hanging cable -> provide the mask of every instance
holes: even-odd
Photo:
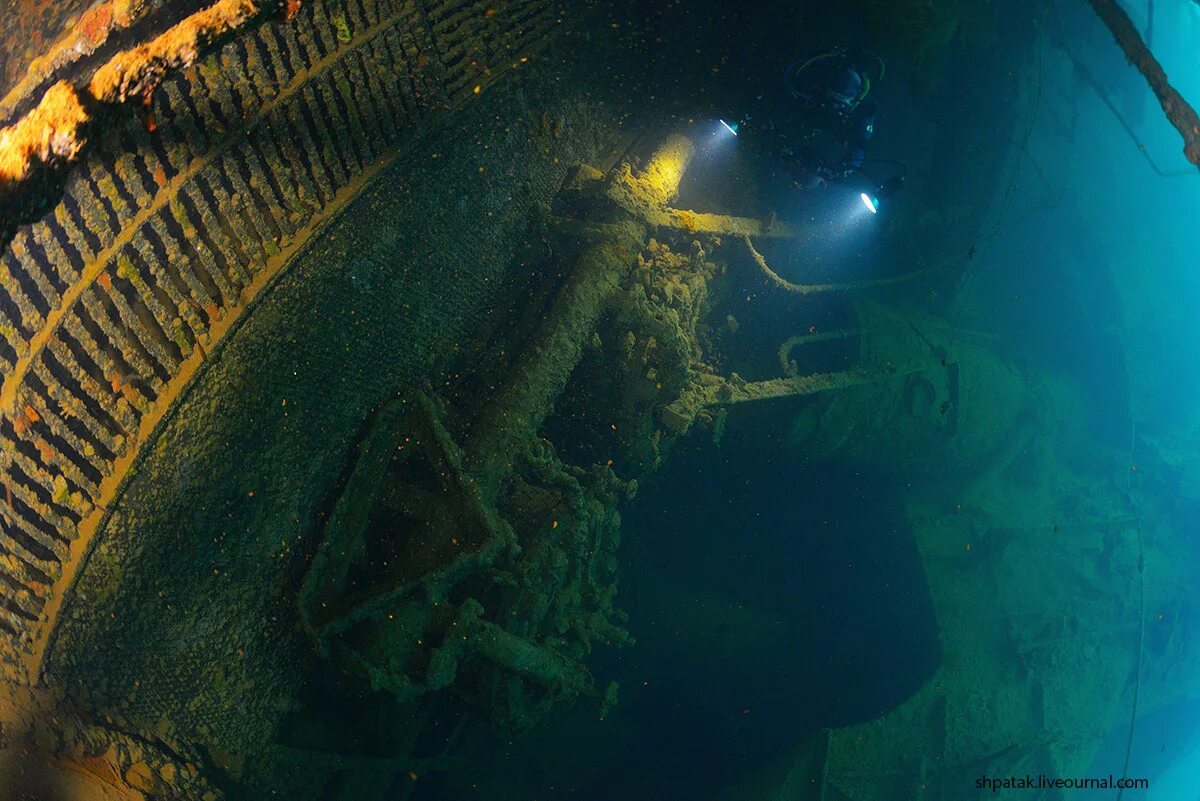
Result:
[[[1144,77],[1170,123],[1177,129],[1184,141],[1184,155],[1192,164],[1200,165],[1200,116],[1177,90],[1171,85],[1161,64],[1147,46],[1126,12],[1116,0],[1087,0],[1112,34],[1129,61]]]
[[[1135,471],[1136,431],[1136,417],[1132,410],[1131,402],[1131,440],[1129,462],[1127,466],[1127,484],[1125,496],[1133,517],[1137,534],[1138,554],[1137,564],[1139,585],[1139,632],[1137,654],[1134,670],[1134,685],[1131,716],[1122,772],[1122,778],[1127,778],[1134,739],[1140,696],[1141,668],[1143,660],[1145,636],[1145,584],[1144,539],[1141,519],[1132,492],[1132,476]],[[1117,801],[1121,801],[1124,791],[1123,787],[1118,790]]]
[[[1009,219],[1009,214],[1016,201],[1018,181],[1022,165],[1025,161],[1031,140],[1036,127],[1044,96],[1045,80],[1045,57],[1043,52],[1042,33],[1047,27],[1045,23],[1051,11],[1053,0],[1047,0],[1037,27],[1039,33],[1034,44],[1037,61],[1037,78],[1028,115],[1026,127],[1020,140],[995,224],[987,234],[978,241],[982,243],[994,244],[1004,231],[1037,212],[1041,206],[1056,202],[1056,198],[1034,207],[1018,219]],[[963,297],[951,323],[957,327],[974,291],[973,272],[968,270],[964,272]],[[972,245],[968,260],[973,260],[976,246]]]
[[[1154,172],[1161,177],[1170,178],[1200,175],[1195,169],[1189,168],[1168,171],[1161,168],[1149,153],[1147,148],[1123,114],[1113,101],[1109,93],[1081,60],[1076,56],[1069,43],[1069,38],[1062,34],[1063,27],[1056,8],[1052,4],[1053,14],[1053,23],[1060,34],[1057,38],[1063,52],[1071,63],[1077,76],[1092,89],[1118,122]]]

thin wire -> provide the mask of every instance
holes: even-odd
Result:
[[[901,167],[902,169],[901,175],[903,179],[907,179],[909,172],[909,168],[906,163],[892,159],[885,159],[872,158],[865,159],[860,163],[865,164],[884,164]],[[877,179],[872,176],[865,170],[860,167],[858,171],[868,179],[874,183],[880,183]]]
[[[1134,458],[1136,446],[1136,417],[1131,408],[1131,441],[1129,463],[1127,467],[1127,478],[1126,499],[1134,518],[1137,535],[1138,549],[1139,605],[1139,634],[1131,717],[1121,778],[1127,778],[1135,733],[1139,704],[1141,673],[1144,651],[1145,629],[1145,585],[1144,540],[1141,519],[1132,493],[1132,477],[1136,467]],[[1124,787],[1118,790],[1117,801],[1123,797]]]
[[[1057,197],[1044,204],[1040,204],[1021,217],[1015,220],[1005,220],[1015,203],[1018,180],[1040,112],[1044,92],[1045,72],[1045,57],[1042,36],[1046,28],[1046,20],[1050,16],[1053,0],[1047,0],[1038,27],[1039,34],[1035,44],[1037,59],[1037,83],[1030,109],[1027,127],[1022,137],[1005,192],[1003,204],[991,231],[979,241],[993,243],[999,239],[1001,233],[1025,218],[1037,212],[1042,205],[1049,205],[1057,201]],[[974,282],[967,284],[966,292],[951,324],[957,326],[974,292]],[[967,270],[965,282],[974,277],[974,271]]]
[[[765,258],[754,246],[748,234],[743,234],[742,239],[753,261],[766,278],[777,287],[793,294],[806,295],[859,291],[884,287],[907,282],[925,276],[944,265],[933,267],[926,267],[904,274],[882,278],[827,284],[798,284],[783,278],[770,267]]]
[[[1135,131],[1133,126],[1112,100],[1109,94],[1091,72],[1070,47],[1069,39],[1064,33],[1060,37],[1062,51],[1071,63],[1078,77],[1089,86],[1114,117],[1154,172],[1162,178],[1171,178],[1200,175],[1195,169],[1191,168],[1164,171],[1150,154],[1147,148]],[[1056,7],[1052,5],[1054,25],[1061,33],[1063,26]]]

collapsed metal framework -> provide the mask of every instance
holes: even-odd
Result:
[[[796,398],[898,378],[909,383],[930,365],[879,364],[828,374],[799,374],[790,351],[831,337],[793,337],[782,347],[783,378],[750,382],[714,371],[698,331],[710,308],[709,286],[724,269],[708,253],[745,257],[737,246],[722,252],[721,238],[768,227],[748,218],[696,215],[669,207],[694,151],[690,140],[676,134],[666,139],[641,170],[625,162],[610,175],[581,164],[556,200],[558,253],[569,261],[557,290],[543,305],[537,326],[495,347],[522,354],[502,370],[485,403],[446,403],[426,391],[391,402],[379,411],[359,450],[298,594],[300,619],[317,653],[367,685],[408,705],[449,689],[505,727],[524,727],[552,705],[587,698],[604,712],[617,700],[617,685],[598,688],[584,660],[597,644],[620,647],[632,644],[616,601],[619,500],[630,497],[672,441],[702,423],[718,433],[726,406],[771,399]],[[570,414],[573,398],[589,398],[587,412],[625,434],[604,447],[608,462],[589,463],[573,438],[601,438],[604,432],[558,423],[555,415]],[[879,285],[867,282],[837,287],[838,292]]]
[[[19,231],[0,256],[0,470],[4,474],[0,511],[0,662],[16,673],[36,672],[60,598],[103,515],[103,507],[150,430],[212,347],[283,264],[440,108],[462,102],[488,80],[489,65],[517,63],[554,29],[556,9],[542,0],[488,15],[483,3],[362,1],[335,13],[319,2],[289,9],[290,23],[262,23],[225,49],[248,58],[210,57],[163,81],[154,96],[155,132],[134,118],[101,138],[68,178],[64,198],[45,218]],[[1090,0],[1132,62],[1143,72],[1196,162],[1200,149],[1200,123],[1118,6],[1109,0]],[[749,238],[794,236],[788,225],[681,210],[624,194],[622,202],[640,204],[639,215],[648,224],[696,233],[716,232]]]
[[[719,432],[726,406],[769,399],[796,398],[897,379],[906,384],[930,364],[861,361],[858,367],[829,374],[802,374],[790,358],[793,351],[823,338],[794,336],[781,347],[781,378],[750,382],[715,370],[698,334],[710,284],[724,267],[708,254],[730,255],[772,287],[774,274],[748,239],[749,235],[801,237],[800,230],[743,218],[698,214],[669,207],[691,160],[692,143],[671,135],[641,170],[625,162],[609,176],[582,165],[566,183],[557,203],[558,255],[569,262],[558,287],[498,385],[483,404],[463,411],[421,392],[384,407],[366,436],[297,597],[299,618],[316,651],[351,676],[408,704],[449,689],[505,726],[521,728],[558,703],[587,698],[603,711],[616,702],[617,688],[597,686],[584,661],[594,646],[629,644],[615,599],[620,500],[636,492],[636,476],[653,469],[670,441],[701,423]],[[612,430],[629,430],[636,455],[622,458],[623,477],[609,464],[582,461],[551,418],[581,381],[611,401]],[[146,303],[188,273],[183,253],[156,262],[154,241],[132,250],[166,287],[135,282],[141,271],[117,273],[135,291],[118,298]],[[128,415],[143,414],[141,426],[153,426],[168,383],[153,374],[112,382]],[[22,389],[23,434],[38,436],[61,418],[48,399]],[[218,218],[185,219],[197,252],[227,230]],[[144,341],[126,333],[117,357],[160,370]],[[201,363],[218,333],[184,329],[194,367]],[[196,795],[161,776],[176,763],[159,755],[148,788]],[[889,281],[814,288],[808,295],[874,288]],[[117,301],[103,295],[84,310],[111,315]],[[231,178],[211,177],[202,198],[242,172],[230,161]],[[280,143],[255,138],[249,152],[256,159]],[[150,220],[159,238],[173,232],[161,215]],[[65,330],[92,333],[95,317]],[[231,313],[193,308],[197,320]],[[45,350],[77,358],[78,346]],[[142,763],[126,758],[119,769],[127,773]],[[96,281],[92,288],[112,292],[115,282]],[[587,359],[599,359],[600,369],[581,369]],[[411,765],[398,756],[397,771]],[[101,393],[100,380],[85,386]]]

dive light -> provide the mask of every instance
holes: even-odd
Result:
[[[892,178],[877,187],[871,192],[864,192],[860,194],[860,198],[866,208],[873,214],[878,214],[880,202],[899,193],[903,188],[905,181],[905,176],[901,175]]]

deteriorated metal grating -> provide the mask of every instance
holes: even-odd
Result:
[[[292,22],[265,24],[164,83],[155,99],[156,132],[139,119],[114,132],[72,174],[61,203],[41,221],[20,230],[0,256],[0,521],[0,663],[13,667],[36,663],[56,605],[135,449],[233,318],[308,236],[404,143],[433,110],[466,101],[494,70],[507,69],[549,36],[558,19],[550,0],[467,2],[461,0],[335,0],[307,3]]]

